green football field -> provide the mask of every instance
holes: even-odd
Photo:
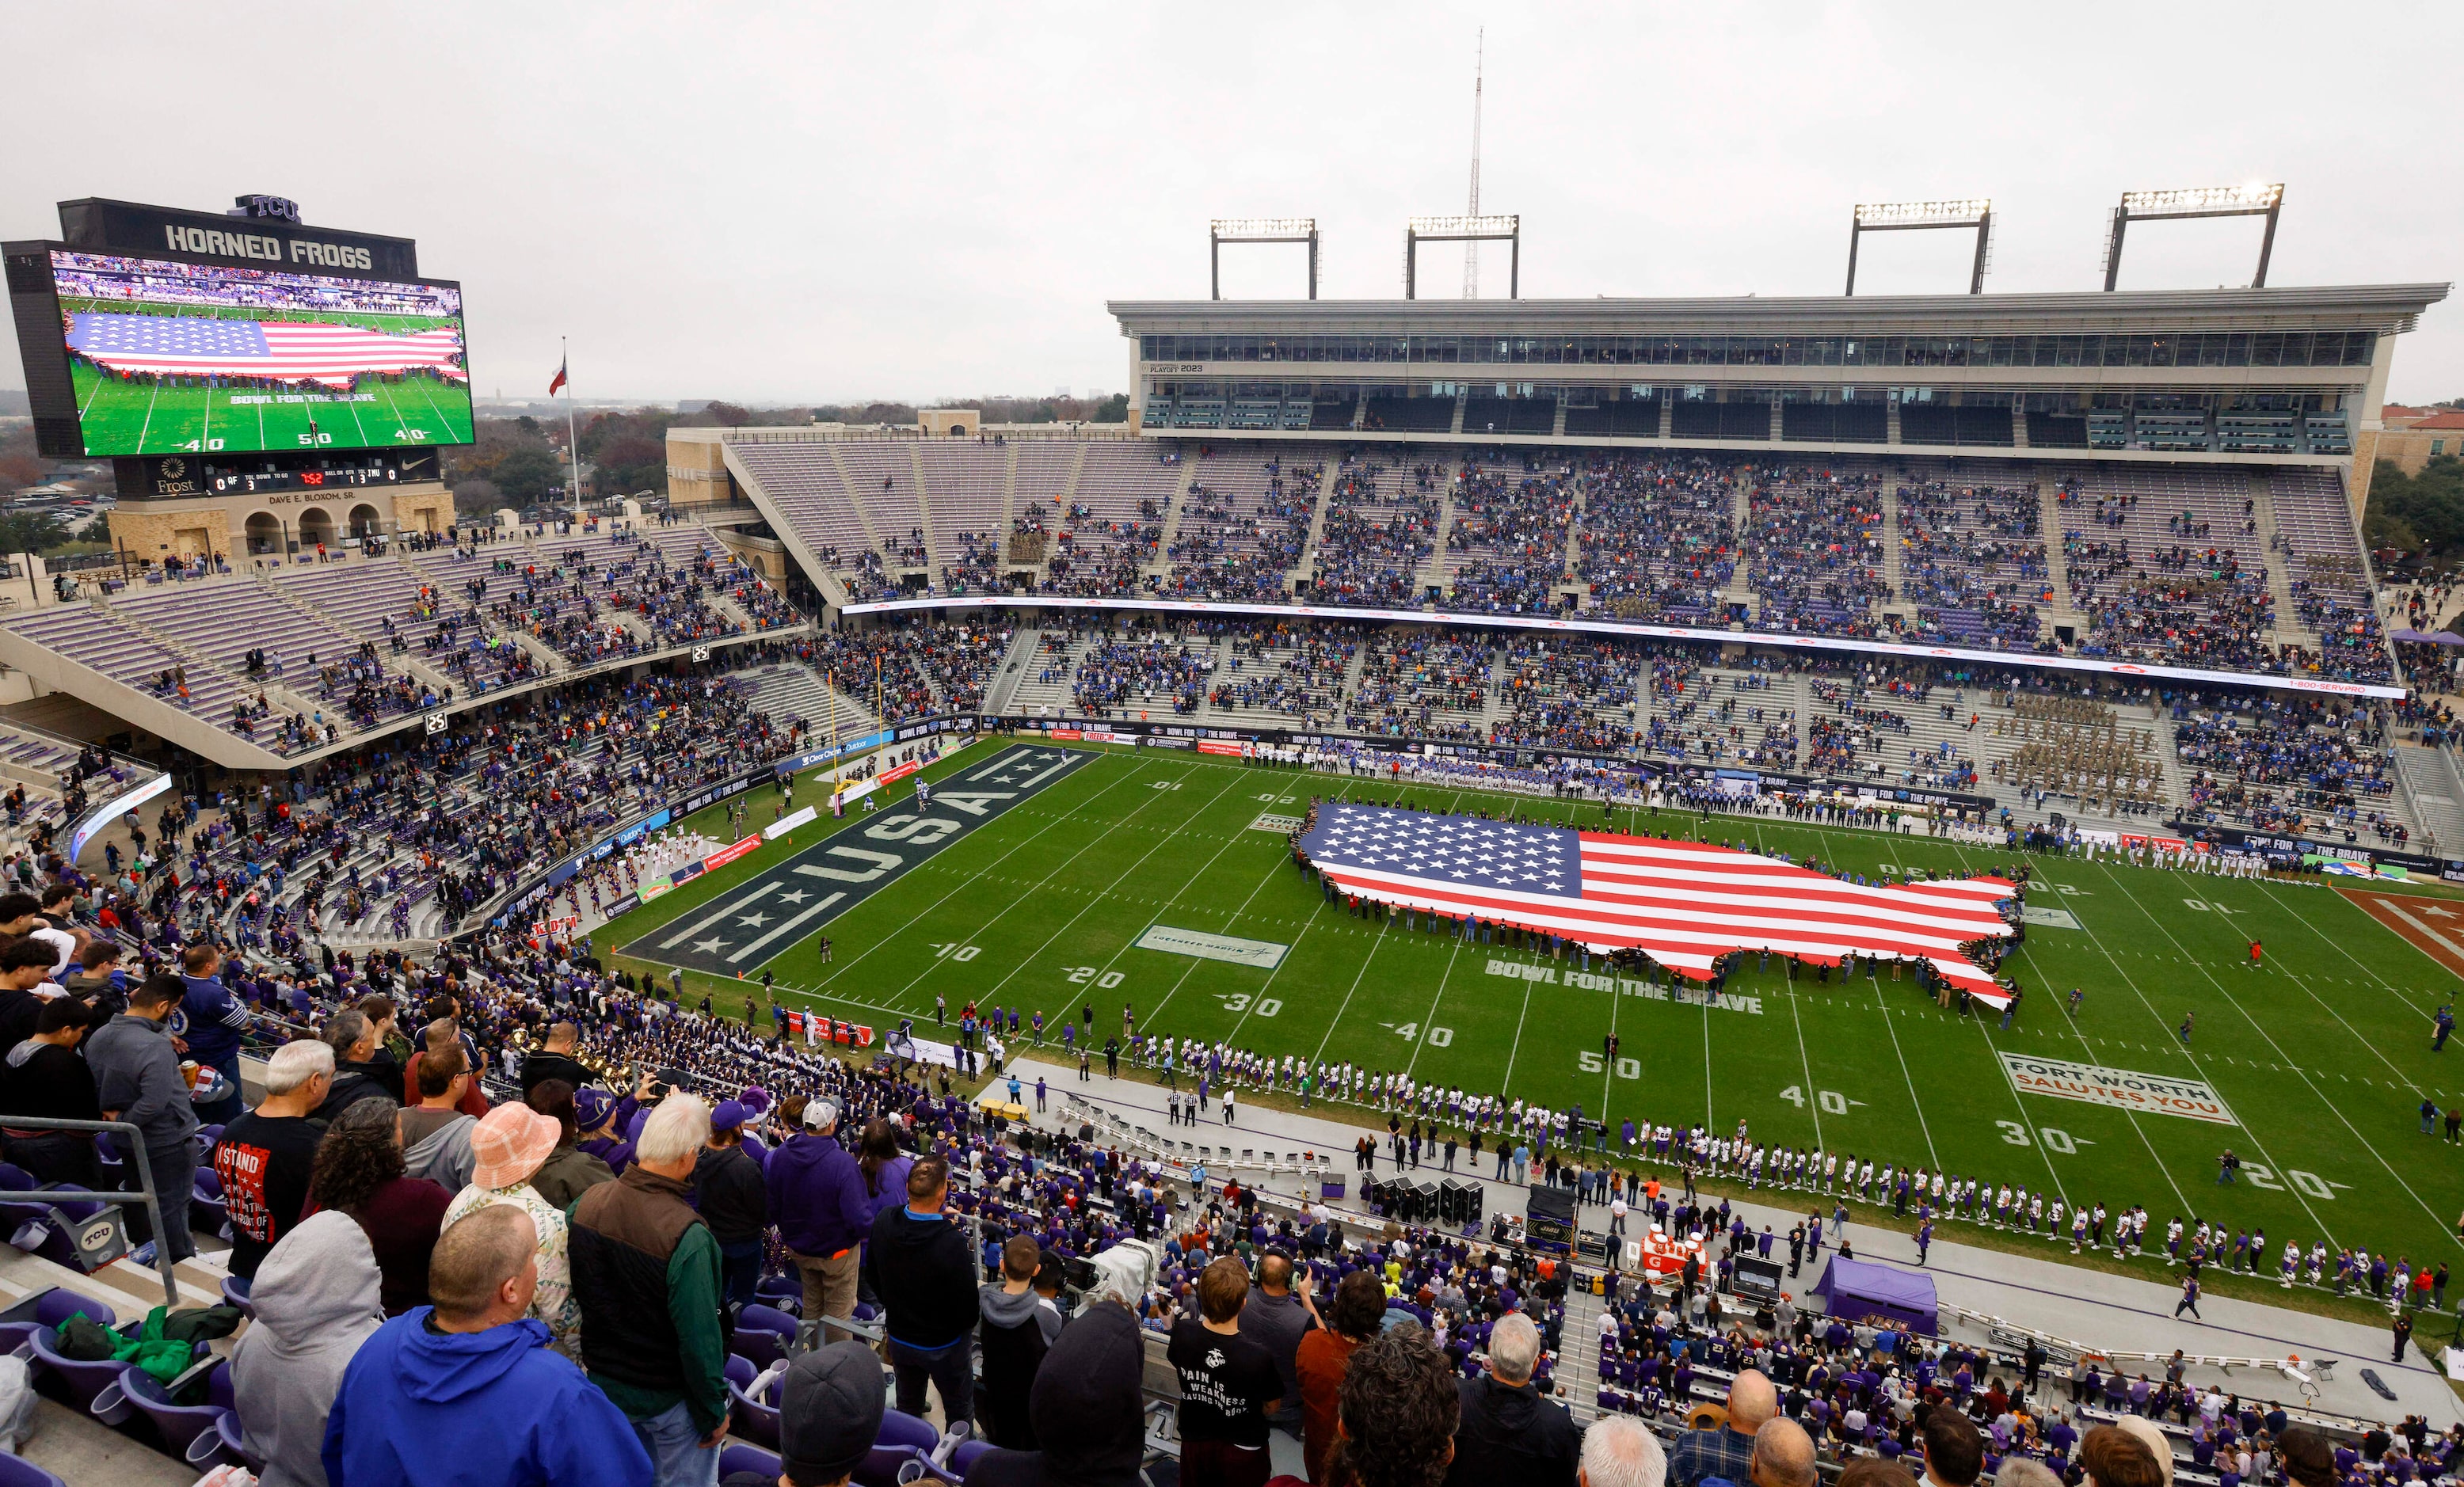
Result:
[[[241,452],[466,444],[474,436],[468,386],[423,371],[393,378],[367,378],[350,391],[124,383],[80,360],[72,359],[72,378],[88,453],[94,456]],[[458,324],[438,317],[339,313],[326,319],[399,334]],[[125,303],[68,300],[63,309],[142,313],[149,307]]]
[[[2005,968],[2031,991],[2013,1026],[1941,1010],[1908,980],[1815,981],[1744,964],[1717,1006],[1567,984],[1573,964],[1366,919],[1325,903],[1260,815],[1304,815],[1311,795],[1565,820],[1571,808],[1545,800],[1356,781],[1163,751],[1099,750],[1095,758],[926,859],[840,916],[807,928],[767,962],[786,1003],[885,1028],[906,1016],[931,1027],[935,995],[1063,1018],[1091,1005],[1098,1035],[1116,1031],[1126,1002],[1144,1030],[1369,1066],[1621,1120],[1749,1127],[1758,1140],[1835,1150],[2151,1213],[2151,1245],[2172,1215],[2265,1228],[2272,1262],[2287,1237],[2463,1264],[2464,1148],[2419,1133],[2418,1104],[2464,1104],[2464,1039],[2433,1054],[2431,1017],[2455,992],[2452,974],[2330,888],[2038,858],[2031,907],[2068,909],[2079,929],[2035,926]],[[1618,813],[1619,829],[1704,835],[1862,872],[1982,873],[2008,866],[2010,855],[1920,838],[1649,811]],[[1998,1056],[2004,1052],[2208,1082],[2230,1111],[2224,1125],[2017,1091]],[[630,945],[799,851],[774,843],[602,929],[602,946]],[[1272,971],[1135,946],[1153,925],[1290,947]],[[695,974],[686,987],[740,1016],[739,985]],[[979,741],[929,773],[945,779],[1011,746]],[[2218,1186],[2216,1158],[2229,1147],[2245,1162],[2238,1184]],[[715,810],[693,823],[715,838],[727,834]],[[2246,966],[2252,937],[2267,946],[2263,970]],[[2074,985],[2086,993],[2076,1018],[2063,1007]],[[1615,1032],[1620,1059],[1603,1061],[1602,1039]],[[2175,1029],[2196,1015],[2187,1047]]]

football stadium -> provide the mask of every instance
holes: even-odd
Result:
[[[4,252],[42,452],[113,461],[109,555],[47,571],[0,615],[0,659],[31,694],[0,714],[10,893],[0,895],[1,1320],[29,1367],[0,1386],[207,1480],[398,1480],[406,1432],[480,1432],[532,1481],[1055,1482],[1308,1482],[1892,1483],[2397,1484],[2463,1468],[2464,1294],[2464,1078],[2449,1047],[2464,957],[2464,795],[2440,591],[2389,580],[2362,538],[2396,355],[2445,284],[2251,286],[1984,294],[1988,203],[1858,208],[1859,229],[1973,228],[1979,264],[1969,295],[1522,299],[1519,217],[1414,219],[1400,299],[1318,299],[1313,221],[1216,221],[1221,242],[1309,242],[1310,297],[1111,302],[1133,382],[1126,423],[676,424],[663,500],[565,491],[532,510],[457,507],[437,457],[477,439],[459,283],[423,277],[409,240],[308,227],[287,201],[244,197],[231,215],[88,199]],[[1419,295],[1418,243],[1510,241],[1518,289],[1506,299]],[[488,1410],[448,1410],[406,1370],[520,1328]],[[2279,186],[2125,196],[2123,221],[2279,210]],[[1444,1429],[1386,1418],[1426,1385]]]

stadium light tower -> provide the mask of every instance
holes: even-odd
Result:
[[[2105,253],[2104,291],[2116,290],[2126,227],[2133,220],[2171,220],[2258,215],[2266,218],[2252,288],[2264,287],[2284,188],[2281,183],[2219,187],[2125,192],[2112,213]]]
[[[1282,219],[1214,219],[1210,221],[1210,298],[1220,300],[1220,248],[1226,243],[1302,243],[1308,247],[1308,297],[1314,301],[1318,296],[1319,264],[1319,231],[1314,217]]]
[[[1467,242],[1502,240],[1510,242],[1509,298],[1519,298],[1520,214],[1473,216],[1413,217],[1407,220],[1403,275],[1404,298],[1416,299],[1417,247],[1423,242]]]
[[[1976,239],[1969,294],[1980,295],[1989,264],[1991,228],[1991,204],[1990,199],[1965,199],[1889,204],[1859,204],[1854,209],[1844,295],[1853,298],[1860,236],[1866,230],[1974,229]]]

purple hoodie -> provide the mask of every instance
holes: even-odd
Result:
[[[824,1258],[857,1245],[869,1233],[873,1212],[857,1161],[831,1136],[798,1133],[773,1151],[763,1169],[769,1213],[788,1249],[800,1255]]]

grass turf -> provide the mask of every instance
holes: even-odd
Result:
[[[1311,795],[1601,824],[1600,807],[1267,770],[1189,754],[1106,750],[1104,757],[921,864],[820,932],[835,943],[826,965],[810,934],[767,963],[783,1002],[885,1027],[907,1015],[930,1026],[935,995],[1062,1018],[1091,1008],[1099,1043],[1132,1005],[1142,1029],[1386,1069],[1621,1120],[1749,1126],[1754,1136],[2059,1192],[2072,1203],[2145,1204],[2155,1245],[2172,1214],[2266,1230],[2269,1274],[2286,1237],[2456,1263],[2464,1149],[2418,1133],[2420,1099],[2464,1105],[2464,1042],[2431,1053],[2430,1014],[2454,991],[2448,973],[2337,894],[2315,886],[2242,881],[2063,859],[2035,859],[2035,905],[2070,909],[2079,929],[2035,927],[2007,967],[2031,993],[2013,1027],[1940,1010],[1908,981],[1790,982],[1778,966],[1732,974],[1724,1008],[1565,985],[1566,963],[1349,915],[1290,865],[1280,833],[1249,829],[1260,813],[1302,815]],[[1732,818],[1618,811],[1617,828],[1722,839],[1858,871],[1986,872],[2010,855],[1917,838]],[[2239,1125],[2223,1126],[2014,1092],[1997,1060],[2001,1049],[2211,1082]],[[623,944],[734,887],[792,850],[775,843],[601,930],[601,944]],[[1150,924],[1288,944],[1273,972],[1135,948]],[[693,975],[687,989],[734,1013],[753,986]],[[927,773],[939,777],[1007,745],[988,739]],[[2247,1163],[2237,1185],[2216,1184],[2217,1154],[2229,1146]],[[1498,974],[1492,964],[1553,968],[1557,982]],[[1625,1061],[1603,1068],[1601,1039],[1614,1031]],[[2266,940],[2264,969],[2246,967],[2251,938]],[[2073,985],[2087,993],[2076,1018],[2062,1007]],[[2197,1024],[2187,1047],[2174,1031],[2188,1013]],[[693,824],[723,836],[715,811]],[[795,803],[824,798],[807,781]]]

